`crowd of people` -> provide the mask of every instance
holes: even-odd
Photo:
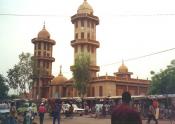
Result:
[[[81,107],[84,108],[84,113],[82,114],[89,115],[96,118],[103,117],[111,117],[111,124],[142,124],[142,120],[143,118],[147,118],[147,123],[150,124],[151,121],[153,121],[157,124],[162,112],[160,111],[162,110],[158,101],[159,100],[147,99],[146,102],[142,100],[139,104],[138,102],[134,103],[129,92],[124,92],[122,95],[122,99],[116,103],[117,102],[106,100],[108,101],[98,101],[92,104],[90,104],[86,101],[82,102]],[[67,117],[73,117],[73,113],[74,107],[73,109],[72,102],[74,101],[68,101],[69,105],[69,109],[65,110],[65,108],[63,111],[63,104],[66,104],[60,99],[50,99],[47,101],[48,102],[44,101],[39,102],[38,107],[37,105],[38,110],[39,124],[44,124],[45,113],[50,113],[50,116],[52,116],[53,124],[60,124],[61,115],[64,114],[66,118]],[[17,111],[16,107],[15,102],[11,102],[11,104],[7,103],[0,103],[0,108],[9,108],[9,115],[6,120],[5,118],[4,124],[36,124],[34,121],[35,116],[36,116],[32,108],[32,103],[30,102],[28,107],[24,113],[18,112]],[[171,113],[170,112],[175,115],[174,109],[175,107],[173,106],[172,105],[170,109],[168,109],[168,113]]]

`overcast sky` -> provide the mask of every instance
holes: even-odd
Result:
[[[94,11],[94,15],[99,17],[100,23],[97,27],[97,39],[100,43],[100,48],[97,49],[97,63],[100,67],[99,75],[104,75],[107,73],[110,75],[117,71],[123,60],[129,71],[134,73],[133,78],[139,77],[145,79],[150,77],[150,71],[152,70],[159,73],[160,69],[165,69],[167,65],[169,65],[171,60],[175,59],[175,5],[175,0],[86,0],[92,7]],[[41,31],[45,20],[46,28],[51,33],[51,39],[55,39],[56,44],[53,48],[53,56],[56,60],[53,64],[53,68],[52,72],[54,76],[57,76],[59,72],[59,66],[62,65],[62,70],[64,77],[71,78],[72,73],[69,66],[73,65],[73,49],[70,44],[70,41],[74,39],[74,27],[71,21],[70,17],[77,13],[77,9],[83,2],[83,0],[0,0],[0,54],[1,61],[0,62],[0,73],[6,76],[6,71],[19,62],[18,55],[24,52],[29,52],[33,54],[34,50],[34,47],[30,39],[37,37],[38,32]],[[153,54],[166,50],[170,50],[168,51],[150,56],[142,57],[143,56]],[[143,57],[139,59],[133,59],[131,58]]]

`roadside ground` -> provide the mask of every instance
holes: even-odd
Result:
[[[88,115],[85,115],[81,116],[76,116],[72,118],[66,118],[62,116],[61,115],[61,119],[60,124],[111,124],[110,118],[93,118]],[[49,117],[48,114],[46,114],[44,120],[44,124],[52,124],[52,117]],[[175,122],[172,123],[168,120],[159,120],[159,124],[175,124]],[[38,123],[36,124],[39,124],[39,118],[37,115],[34,121]],[[146,120],[141,121],[144,123],[142,124],[146,124]],[[154,124],[153,120],[151,123],[152,124]]]

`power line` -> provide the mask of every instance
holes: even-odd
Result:
[[[145,55],[137,57],[131,58],[124,60],[125,62],[128,61],[138,60],[139,59],[151,56],[158,54],[159,54],[170,51],[175,50],[175,48],[170,48],[172,49],[169,49],[157,52],[152,53]],[[119,63],[121,63],[121,61],[118,61],[110,64],[100,65],[103,66],[108,66],[113,65]]]
[[[49,15],[45,14],[47,15],[43,14],[44,15],[40,14],[22,14],[6,13],[0,13],[0,16],[34,16],[38,17],[36,16],[40,17],[44,16],[53,17],[62,17],[60,16],[65,17],[69,17],[67,16],[61,15],[57,15],[47,14]],[[173,13],[168,13],[164,14],[160,13],[155,13],[157,14],[129,14],[113,15],[114,16],[175,16],[175,14]],[[158,54],[170,51],[175,49],[175,48],[170,48],[172,49],[169,49],[153,53],[137,57],[131,58],[124,60],[125,61],[131,61],[147,57]],[[121,61],[118,61],[110,64],[100,65],[103,66],[108,66],[113,65],[119,63],[121,63]]]
[[[64,17],[68,17],[70,16],[58,15],[54,14],[56,15],[52,14],[23,14],[9,13],[0,13],[0,16],[37,16],[35,17],[39,16],[38,17],[44,16],[53,17],[62,17],[60,16]],[[127,16],[125,17],[134,16],[175,16],[175,13],[157,13],[153,14],[122,14],[110,15],[114,17],[115,16],[125,16],[123,17]]]
[[[65,15],[59,15],[45,14],[41,15],[43,14],[21,14],[7,13],[0,13],[0,16],[34,16],[38,17],[36,16],[40,17],[44,16],[53,17],[58,17],[59,16],[60,17]],[[69,16],[64,16],[67,17]]]
[[[132,61],[143,58],[151,56],[158,54],[165,53],[163,52],[168,52],[174,50],[175,50],[175,48],[171,48],[171,49],[164,50],[162,51],[156,52],[149,54],[137,57],[131,58],[124,60],[125,62],[128,61]],[[108,66],[113,65],[119,63],[121,63],[121,61],[119,61],[109,64],[102,65],[99,67],[104,66]],[[65,73],[69,74],[72,72],[62,72]]]
[[[175,16],[175,14],[173,13],[163,13],[165,14],[161,13],[156,13],[154,14],[126,14],[116,15],[119,16],[129,16],[127,17],[132,16]],[[115,15],[114,14],[114,16],[115,16]]]

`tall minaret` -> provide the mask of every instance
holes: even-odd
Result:
[[[99,23],[99,19],[98,17],[93,15],[93,10],[91,6],[90,6],[86,0],[84,0],[83,4],[79,6],[78,11],[77,9],[77,14],[73,15],[71,18],[71,20],[74,25],[74,39],[75,40],[71,41],[71,45],[74,49],[74,62],[76,57],[76,56],[81,53],[86,53],[90,55],[90,59],[91,63],[90,69],[91,73],[91,77],[96,77],[96,72],[100,71],[99,70],[99,66],[96,65],[97,61],[96,60],[96,48],[99,48],[99,44],[100,45],[98,41],[96,41],[96,25],[100,24]]]
[[[50,35],[48,31],[46,29],[44,23],[43,29],[38,33],[38,37],[32,39],[32,43],[34,44],[34,54],[33,58],[34,62],[34,83],[32,89],[32,97],[35,98],[48,98],[49,96],[49,83],[50,85],[52,78],[53,80],[52,71],[52,62],[56,61],[55,60],[52,56],[53,45],[55,45],[55,41],[51,39],[50,40]]]

